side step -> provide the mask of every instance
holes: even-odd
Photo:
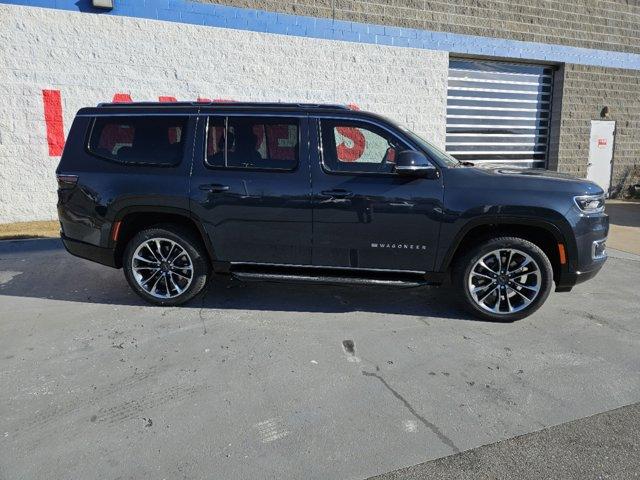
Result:
[[[335,269],[321,268],[323,269],[306,268],[293,270],[289,268],[259,268],[235,265],[230,272],[233,277],[243,281],[300,282],[322,284],[349,284],[406,287],[415,287],[437,283],[426,279],[425,275],[415,272],[391,272]]]
[[[294,275],[261,273],[236,272],[232,272],[232,276],[243,281],[269,281],[292,282],[298,282],[324,284],[350,284],[373,285],[408,287],[416,287],[430,284],[426,281],[420,281],[386,280],[358,277],[321,276],[303,275]]]

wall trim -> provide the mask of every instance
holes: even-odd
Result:
[[[422,49],[445,51],[457,54],[540,61],[552,63],[568,63],[613,68],[640,70],[640,54],[592,49],[552,44],[529,42],[371,24],[279,13],[183,0],[114,0],[115,6],[111,11],[93,9],[90,0],[0,0],[0,4],[6,4],[57,9],[95,14],[131,17],[223,28],[324,39]]]

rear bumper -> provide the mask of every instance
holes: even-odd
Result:
[[[115,260],[115,253],[113,249],[99,247],[83,242],[71,239],[62,235],[61,236],[62,242],[69,253],[75,256],[96,262],[108,266],[115,268],[119,268]]]

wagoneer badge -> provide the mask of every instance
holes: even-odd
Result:
[[[371,248],[397,249],[418,250],[427,250],[427,245],[421,245],[393,243],[371,243]]]

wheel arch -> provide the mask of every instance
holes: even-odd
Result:
[[[179,225],[192,231],[202,242],[207,252],[210,261],[215,261],[215,256],[211,243],[199,220],[187,210],[171,207],[143,206],[139,207],[126,208],[118,212],[114,220],[112,229],[111,246],[114,250],[114,257],[117,268],[122,267],[124,252],[127,244],[136,233],[146,228],[162,224],[172,224]]]
[[[475,244],[499,236],[513,236],[529,240],[543,250],[551,262],[553,268],[554,278],[556,282],[567,272],[567,268],[571,261],[575,261],[575,255],[572,254],[575,249],[575,244],[569,236],[564,234],[560,228],[553,223],[537,218],[509,217],[500,217],[492,221],[470,222],[458,234],[445,255],[442,262],[442,271],[449,271],[457,259],[461,257],[466,250]],[[565,249],[566,259],[564,263],[561,262],[559,244],[563,245]]]

